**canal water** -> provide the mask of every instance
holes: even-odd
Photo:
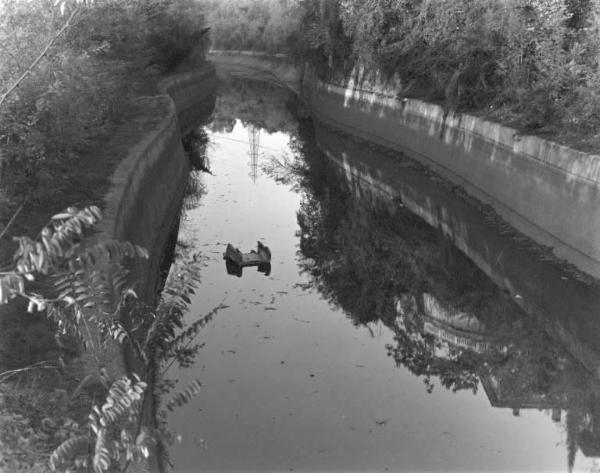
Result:
[[[186,321],[188,325],[220,307],[194,341],[201,345],[191,364],[170,367],[166,376],[176,381],[175,393],[198,380],[202,388],[187,403],[168,414],[167,425],[176,440],[168,449],[173,471],[402,471],[598,471],[600,452],[600,392],[588,365],[577,357],[577,338],[561,339],[554,322],[522,310],[528,293],[515,294],[498,287],[451,243],[445,234],[411,213],[396,196],[384,193],[386,176],[416,172],[435,189],[445,184],[401,158],[387,155],[311,122],[291,95],[274,85],[233,78],[223,83],[212,122],[202,128],[208,135],[206,158],[211,174],[194,172],[192,190],[185,201],[173,271],[195,268],[201,281],[190,303]],[[229,275],[222,255],[228,242],[245,252],[255,249],[258,240],[270,248],[272,255],[270,272],[250,267]],[[372,155],[368,171],[359,160]],[[315,146],[317,136],[321,143],[326,155]],[[543,295],[544,279],[535,282]],[[465,200],[459,192],[447,199]]]

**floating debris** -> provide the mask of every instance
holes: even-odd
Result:
[[[226,250],[222,257],[226,260],[226,265],[227,273],[238,277],[242,277],[243,267],[250,266],[258,266],[258,271],[264,273],[266,277],[270,275],[271,269],[271,253],[269,248],[258,241],[257,244],[257,251],[253,250],[248,253],[243,253],[238,249],[234,247],[231,243],[228,243]]]

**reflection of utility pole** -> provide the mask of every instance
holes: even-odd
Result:
[[[250,155],[250,175],[254,183],[257,179],[258,171],[258,161],[260,141],[260,129],[254,125],[250,124],[248,128],[248,132],[250,149],[249,153]]]

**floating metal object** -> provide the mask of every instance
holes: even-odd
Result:
[[[227,273],[241,277],[242,275],[242,268],[249,266],[258,266],[258,271],[264,273],[267,277],[270,273],[271,269],[271,254],[270,249],[259,241],[257,244],[257,251],[253,250],[248,253],[242,253],[240,250],[229,243],[223,256],[226,261]]]

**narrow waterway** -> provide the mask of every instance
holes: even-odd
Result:
[[[344,160],[335,160],[335,143],[359,150],[348,139],[320,130],[319,139],[332,145],[326,155],[316,151],[313,126],[307,118],[297,119],[293,96],[272,85],[235,79],[222,85],[213,121],[204,128],[209,136],[207,157],[212,174],[194,174],[196,194],[187,198],[174,268],[184,267],[191,258],[200,265],[201,282],[190,304],[188,324],[224,304],[195,340],[202,345],[190,367],[172,367],[167,375],[177,380],[176,392],[198,379],[202,386],[197,396],[168,415],[168,427],[178,440],[169,448],[173,471],[569,471],[594,471],[600,451],[600,403],[598,386],[573,349],[578,339],[561,340],[551,328],[554,322],[524,312],[520,298],[497,287],[440,232],[409,212],[395,195],[387,195],[373,176],[383,179],[410,166],[383,154],[370,160],[371,169],[349,161],[351,151],[339,151]],[[228,274],[223,255],[228,242],[247,253],[260,241],[272,250],[272,270],[266,273],[244,267],[242,274]],[[423,173],[431,186],[444,186]],[[352,181],[362,171],[363,185]],[[574,297],[566,291],[560,299]]]

